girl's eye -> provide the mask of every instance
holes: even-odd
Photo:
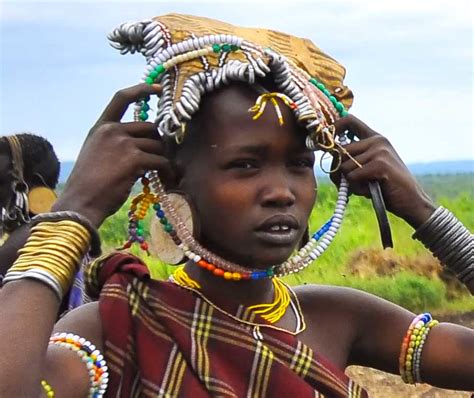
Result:
[[[296,159],[291,162],[291,166],[301,168],[310,168],[312,169],[314,165],[314,163],[313,159],[303,158],[299,158],[301,159]]]
[[[243,169],[248,170],[253,169],[257,167],[257,165],[255,161],[247,160],[236,160],[238,161],[234,161],[229,164],[228,168],[233,169]]]

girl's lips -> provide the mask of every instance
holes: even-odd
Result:
[[[292,215],[286,214],[278,214],[268,218],[259,225],[256,229],[256,231],[270,231],[272,227],[278,226],[282,227],[283,226],[289,227],[289,229],[295,230],[299,229],[299,223],[296,217]]]
[[[290,228],[286,230],[275,231],[268,229],[262,230],[258,230],[254,232],[257,239],[264,243],[276,246],[287,246],[295,243],[298,237],[298,230],[296,229]]]

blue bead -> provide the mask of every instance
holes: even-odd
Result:
[[[431,321],[432,318],[430,313],[427,313],[423,314],[423,315],[422,319],[424,323],[429,323],[427,322]]]
[[[251,278],[255,280],[258,279],[258,273],[256,272],[252,272],[251,274]]]
[[[158,212],[156,213],[159,218],[163,218],[165,215],[164,211],[160,209],[161,210],[156,211]]]

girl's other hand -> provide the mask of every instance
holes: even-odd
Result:
[[[332,181],[338,184],[341,172],[348,181],[352,193],[369,197],[368,181],[379,181],[387,209],[396,215],[404,219],[415,229],[428,219],[436,207],[403,162],[387,138],[374,131],[360,120],[350,114],[336,122],[336,135],[346,131],[348,135],[357,137],[359,141],[354,141],[344,147],[351,157],[346,154],[342,154],[342,161],[337,171],[331,174]],[[363,167],[359,167],[353,159],[357,161]],[[337,165],[334,160],[332,167]]]
[[[164,157],[164,145],[158,134],[155,123],[146,122],[120,122],[129,105],[152,94],[158,94],[162,91],[159,85],[152,85],[140,84],[135,86],[118,91],[91,130],[83,145],[72,172],[66,184],[63,192],[53,207],[53,211],[66,210],[76,211],[87,217],[94,225],[99,226],[105,218],[115,213],[126,200],[135,182],[149,170],[158,170],[162,173],[164,178],[171,178],[172,173],[169,161]]]

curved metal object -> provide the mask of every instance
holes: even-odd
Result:
[[[369,184],[369,189],[371,197],[372,202],[379,226],[379,228],[382,244],[384,249],[389,248],[393,248],[393,243],[390,224],[389,222],[383,197],[379,182],[377,181],[370,181]]]

